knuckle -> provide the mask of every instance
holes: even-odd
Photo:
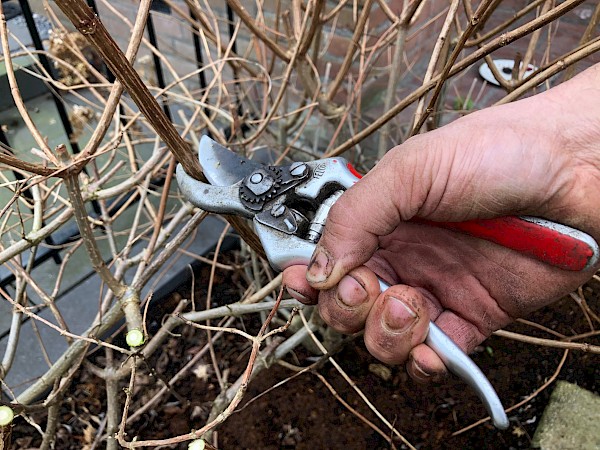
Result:
[[[320,301],[318,305],[319,313],[321,317],[329,327],[338,332],[344,334],[351,334],[361,330],[359,328],[353,319],[352,315],[341,312],[331,306],[330,302],[324,301]]]
[[[370,353],[376,358],[380,361],[386,364],[396,365],[403,363],[406,359],[405,355],[384,346],[381,346],[369,339],[365,335],[365,345]]]
[[[364,341],[368,350],[374,357],[383,362],[389,364],[400,364],[406,361],[408,353],[403,342],[399,344],[397,339],[391,338],[383,332],[378,333],[365,333]]]

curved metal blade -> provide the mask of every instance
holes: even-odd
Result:
[[[254,216],[254,212],[246,208],[239,198],[238,192],[239,187],[235,185],[223,186],[218,186],[204,183],[193,178],[187,174],[181,165],[178,165],[176,169],[176,175],[179,188],[182,193],[192,204],[209,212],[240,215],[244,217],[250,218]]]
[[[248,159],[237,154],[204,135],[201,139],[199,146],[199,160],[206,178],[212,185],[221,186],[229,186],[238,182],[257,169],[262,167],[263,165]]]

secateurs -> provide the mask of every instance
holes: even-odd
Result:
[[[359,180],[360,176],[344,158],[331,158],[280,166],[265,165],[242,157],[204,136],[199,147],[199,160],[209,184],[198,181],[188,175],[180,165],[177,169],[177,178],[180,189],[186,198],[195,205],[210,212],[240,215],[253,220],[254,228],[263,246],[270,264],[277,270],[283,270],[292,265],[308,263],[324,228],[329,210],[344,192]],[[541,219],[522,217],[500,218],[459,223],[431,224],[453,229],[495,242],[566,270],[583,270],[592,266],[598,261],[599,249],[594,239],[581,231]],[[486,407],[496,427],[503,429],[508,428],[509,422],[497,394],[485,376],[470,358],[434,324],[430,323],[429,333],[425,342],[438,354],[449,370],[463,379],[475,390]],[[390,287],[380,280],[381,291]]]

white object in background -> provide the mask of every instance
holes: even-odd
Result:
[[[493,62],[504,79],[508,81],[512,80],[512,72],[514,65],[514,60],[506,59],[494,59]],[[490,68],[487,63],[483,63],[479,68],[479,74],[488,82],[497,86],[501,85],[494,77]],[[529,63],[524,75],[524,79],[531,75],[537,68],[537,67]]]

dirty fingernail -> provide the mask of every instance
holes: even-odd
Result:
[[[413,370],[410,370],[412,378],[416,381],[423,383],[427,383],[432,381],[432,375],[424,370],[411,356],[410,358],[409,367]]]
[[[324,249],[317,247],[313,255],[309,264],[306,278],[309,283],[321,283],[326,281],[329,276],[331,272],[332,267],[330,263],[329,258]]]
[[[367,299],[367,293],[362,283],[352,276],[346,274],[338,284],[337,292],[340,302],[349,307],[356,307],[362,305]]]
[[[388,296],[386,300],[385,308],[383,316],[384,325],[391,331],[398,333],[404,332],[411,327],[418,317],[414,310],[401,300],[391,296]]]
[[[427,372],[415,361],[414,362],[415,370],[420,374],[422,378],[427,378],[425,379],[431,378],[431,374]]]

